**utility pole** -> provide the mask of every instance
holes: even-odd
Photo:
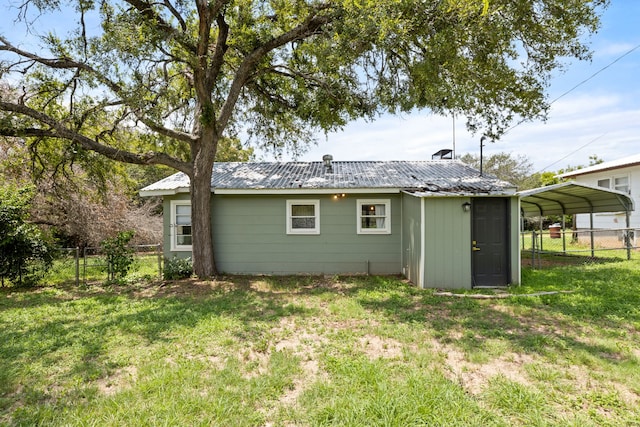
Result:
[[[480,176],[483,176],[483,149],[484,143],[486,140],[486,136],[483,135],[480,140]]]

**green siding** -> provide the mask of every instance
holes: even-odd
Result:
[[[425,248],[424,287],[435,288],[471,288],[472,281],[471,270],[471,217],[470,212],[463,212],[462,203],[469,201],[469,198],[438,198],[430,197],[424,199],[425,207],[424,215],[425,227]]]
[[[391,274],[405,274],[410,281],[423,287],[472,288],[471,243],[471,214],[462,210],[462,204],[471,199],[464,197],[415,197],[404,193],[400,195],[351,195],[336,200],[329,195],[305,196],[266,195],[262,196],[217,195],[212,198],[214,238],[214,246],[218,271],[225,273],[260,274],[344,274],[350,273]],[[389,235],[358,235],[356,231],[356,199],[390,199],[392,228]],[[320,200],[320,235],[286,235],[286,201],[291,199]],[[510,231],[511,239],[511,284],[520,283],[520,256],[518,242],[519,218],[519,199],[512,196],[510,205],[511,213]],[[164,247],[166,257],[190,257],[192,252],[170,252],[170,200],[189,200],[188,194],[164,199]],[[419,267],[424,246],[424,269]]]
[[[217,195],[213,197],[213,210],[214,248],[218,270],[224,273],[267,274],[294,274],[298,273],[325,274],[367,273],[376,274],[399,274],[401,270],[400,250],[401,212],[399,195],[351,195],[336,200],[330,195],[304,196],[287,196],[271,195],[259,196]],[[391,199],[391,234],[381,235],[357,235],[356,230],[356,199]],[[287,235],[286,230],[286,200],[320,200],[320,235]]]
[[[405,276],[414,284],[418,285],[422,282],[419,278],[420,272],[419,263],[420,263],[422,239],[421,228],[421,199],[417,197],[406,194],[402,194],[402,211],[403,233],[402,237],[403,245],[403,250],[402,255],[403,259],[402,263]]]

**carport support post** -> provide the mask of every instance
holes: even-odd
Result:
[[[532,269],[535,269],[536,251],[536,239],[537,239],[535,230],[532,230],[531,239],[532,237],[531,250],[531,265]]]
[[[593,212],[590,212],[590,238],[591,256],[592,258],[595,257],[594,248],[594,243],[593,216]]]
[[[631,241],[630,218],[630,214],[628,209],[626,212],[626,236],[625,243],[627,251],[627,260],[631,260],[631,245],[632,247]]]
[[[563,213],[562,218],[562,237],[563,251],[563,255],[566,255],[566,241],[565,224],[566,226],[565,220],[565,216]]]

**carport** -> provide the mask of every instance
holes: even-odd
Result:
[[[581,214],[590,214],[590,229],[593,230],[593,213],[626,212],[626,228],[630,228],[630,212],[634,210],[634,203],[632,198],[627,194],[614,190],[580,184],[571,181],[519,192],[522,217],[541,217],[551,215],[563,215],[562,229],[565,229],[564,215]],[[593,233],[591,233],[591,249],[593,254],[594,248]],[[563,251],[566,250],[565,234],[563,232]],[[631,246],[627,244],[627,254],[629,259]]]

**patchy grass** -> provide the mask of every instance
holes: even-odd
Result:
[[[394,426],[421,425],[640,425],[640,262],[633,262],[524,271],[524,286],[511,289],[512,298],[491,300],[438,297],[429,290],[420,290],[394,277],[286,277],[280,278],[232,277],[210,282],[190,281],[109,286],[45,287],[28,290],[5,289],[0,292],[0,425],[225,425],[252,426],[375,425]],[[520,294],[552,290],[570,290],[574,293],[528,297]]]

